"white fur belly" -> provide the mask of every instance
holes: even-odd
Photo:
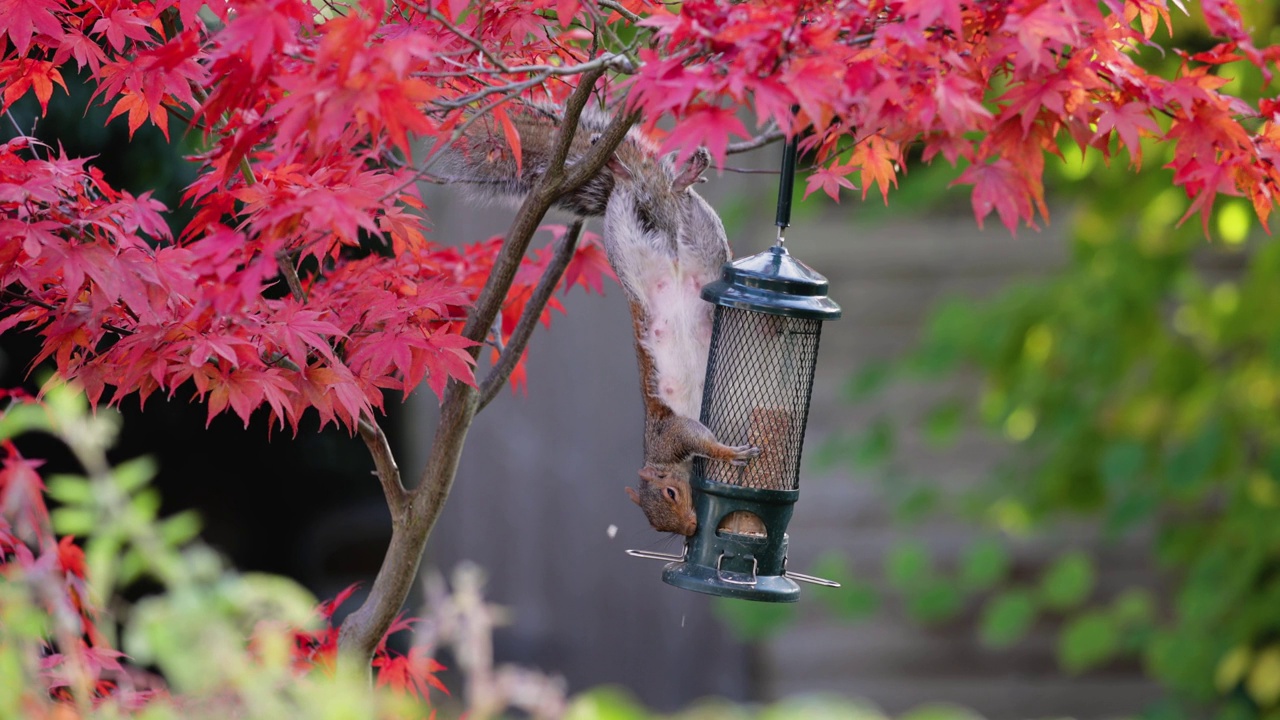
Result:
[[[633,198],[616,190],[606,210],[604,240],[610,262],[629,298],[643,305],[649,324],[640,341],[653,362],[655,377],[647,379],[651,391],[679,415],[699,419],[714,308],[700,297],[701,285],[707,281],[706,272],[680,272],[674,238],[646,231],[637,223]]]
[[[700,298],[700,284],[698,279],[686,276],[670,267],[654,274],[644,285],[644,300],[650,316],[649,328],[644,342],[654,362],[657,386],[653,389],[676,413],[695,419],[699,418],[710,338],[712,306]]]

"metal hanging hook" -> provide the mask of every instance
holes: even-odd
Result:
[[[784,147],[779,185],[776,220],[778,231],[776,242],[776,246],[783,247],[785,243],[785,230],[789,227],[791,219],[791,208],[794,188],[795,172],[798,150],[798,133],[789,139]],[[793,113],[798,111],[799,107],[793,107]]]

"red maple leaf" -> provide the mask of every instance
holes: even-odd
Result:
[[[27,537],[39,537],[48,526],[48,511],[43,499],[44,484],[36,469],[43,463],[38,460],[30,460],[23,458],[9,440],[5,440],[1,446],[7,453],[0,468],[0,517],[7,518],[16,532]]]
[[[973,184],[972,205],[979,227],[983,226],[983,219],[994,210],[1004,225],[1015,235],[1019,219],[1024,219],[1030,224],[1032,220],[1032,205],[1028,194],[1025,180],[1011,162],[1005,159],[998,159],[993,162],[971,165],[953,184]]]
[[[0,36],[7,35],[19,54],[25,56],[30,48],[33,36],[44,35],[55,42],[60,39],[63,32],[63,26],[57,15],[67,12],[66,7],[57,0],[0,0]]]
[[[749,136],[748,132],[732,108],[701,105],[692,108],[670,132],[663,145],[664,150],[673,150],[677,151],[676,164],[681,164],[700,146],[706,147],[718,166],[723,166],[726,149],[730,135]]]
[[[34,92],[40,104],[42,113],[47,112],[48,103],[52,97],[53,85],[60,85],[65,93],[68,89],[54,62],[22,58],[15,60],[6,60],[0,63],[0,86],[4,87],[3,94],[0,98],[0,110],[7,108],[30,89]]]
[[[859,167],[864,201],[872,184],[878,185],[887,206],[888,194],[890,184],[897,186],[896,174],[900,159],[900,151],[896,144],[878,135],[874,135],[859,143],[855,148],[849,163],[851,167]]]
[[[386,653],[373,659],[372,664],[377,671],[377,687],[386,686],[398,691],[410,694],[424,700],[429,699],[429,691],[433,688],[449,696],[449,692],[436,675],[446,668],[431,657],[424,647],[414,645],[406,655]]]
[[[143,96],[130,90],[125,90],[121,94],[108,117],[108,121],[122,114],[127,113],[129,135],[131,139],[138,128],[150,117],[168,139],[168,113],[157,105],[154,109]]]
[[[64,572],[79,578],[85,578],[86,564],[85,555],[82,549],[74,544],[74,537],[69,535],[61,538],[58,543],[57,550],[59,565]]]
[[[1096,131],[1093,140],[1109,135],[1113,130],[1119,137],[1121,142],[1128,151],[1135,169],[1141,166],[1141,154],[1140,131],[1145,131],[1152,135],[1159,135],[1161,131],[1154,119],[1149,114],[1149,110],[1140,103],[1131,102],[1119,107],[1103,101],[1097,105],[1102,111],[1096,119]]]
[[[90,31],[91,35],[104,34],[112,49],[117,53],[124,51],[126,40],[148,41],[153,39],[149,22],[138,15],[134,8],[124,7],[116,7],[96,21]]]
[[[847,176],[851,170],[844,166],[827,166],[818,169],[810,173],[806,178],[806,189],[804,194],[806,198],[816,190],[820,189],[837,202],[839,202],[839,189],[843,187],[852,190],[857,189]]]

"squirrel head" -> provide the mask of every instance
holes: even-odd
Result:
[[[626,488],[627,494],[643,511],[652,527],[659,532],[671,532],[686,536],[692,536],[698,527],[693,507],[691,488],[687,480],[670,471],[657,469],[647,465],[639,471],[640,482],[638,490],[630,487]]]

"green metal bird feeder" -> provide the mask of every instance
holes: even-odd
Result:
[[[702,298],[716,305],[700,419],[721,442],[730,445],[752,444],[762,453],[742,467],[695,457],[692,478],[698,527],[679,556],[647,551],[627,551],[634,555],[671,561],[663,571],[663,581],[681,588],[728,597],[771,602],[796,602],[800,592],[796,580],[838,587],[837,583],[787,570],[788,526],[799,491],[800,458],[809,409],[822,322],[840,317],[841,308],[827,296],[828,280],[786,252],[784,230],[789,224],[796,146],[793,139],[785,149],[779,195],[777,243],[767,251],[724,264],[721,279],[702,288]]]

